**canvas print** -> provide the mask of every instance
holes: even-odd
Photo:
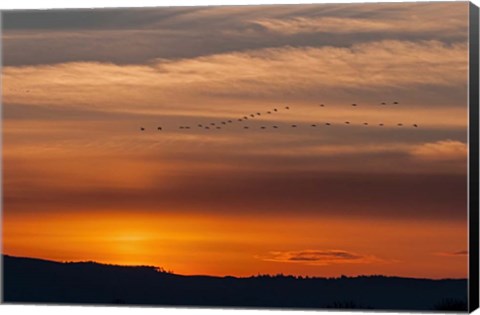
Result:
[[[176,7],[115,9],[2,11],[2,56],[3,211],[2,216],[3,299],[5,303],[244,307],[253,308],[468,311],[468,164],[469,2],[421,2],[415,3],[263,5]]]

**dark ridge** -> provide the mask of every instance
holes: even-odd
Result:
[[[37,259],[3,256],[4,268],[4,301],[8,303],[98,304],[159,305],[209,306],[229,307],[284,308],[310,309],[327,308],[354,309],[411,310],[462,310],[466,304],[467,286],[467,279],[447,279],[439,280],[389,277],[378,275],[353,277],[325,278],[279,275],[260,275],[241,278],[229,276],[222,277],[208,276],[184,276],[175,274],[153,266],[122,266],[101,264],[93,262],[81,262],[63,263]]]

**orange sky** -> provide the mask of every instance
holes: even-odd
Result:
[[[437,278],[467,276],[467,187],[467,3],[322,5],[247,7],[174,8],[154,10],[104,10],[92,14],[88,24],[80,12],[10,12],[4,14],[3,123],[4,202],[3,247],[5,254],[69,261],[88,260],[119,264],[152,264],[183,274],[240,275],[268,273],[326,276],[376,274]],[[195,126],[230,120],[236,121],[220,130],[206,130]],[[258,111],[263,115],[240,124],[236,119]],[[187,131],[178,126],[192,126]]]
[[[466,261],[464,254],[455,254],[457,248],[462,248],[466,225],[461,222],[454,223],[401,220],[348,219],[284,216],[276,219],[266,216],[222,216],[164,215],[137,212],[133,213],[102,212],[85,215],[71,214],[30,215],[6,219],[5,251],[15,255],[47,258],[57,260],[89,260],[119,264],[145,264],[159,266],[180,274],[249,275],[260,273],[329,276],[367,274],[391,274],[403,276],[440,278],[449,277],[465,277]],[[317,261],[294,261],[288,258],[294,256],[301,251],[313,251],[313,256],[327,255]],[[356,256],[352,259],[328,255],[327,251],[342,251]]]

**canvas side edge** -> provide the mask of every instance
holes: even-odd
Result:
[[[479,9],[474,3],[470,2],[469,9],[469,107],[469,139],[468,143],[469,147],[469,214],[469,280],[468,284],[469,298],[469,312],[473,311],[479,307]]]

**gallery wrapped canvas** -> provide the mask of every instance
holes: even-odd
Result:
[[[116,9],[14,10],[2,11],[2,120],[3,152],[2,267],[3,303],[68,304],[150,306],[195,306],[257,308],[440,311],[472,311],[478,304],[478,7],[468,2],[373,3],[170,7]]]

